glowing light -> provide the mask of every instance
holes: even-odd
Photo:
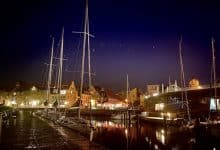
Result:
[[[125,99],[126,104],[128,101],[128,99]]]
[[[35,86],[34,85],[31,89],[31,91],[36,91],[37,90]]]
[[[95,105],[96,101],[93,99],[91,99],[91,106],[94,107],[95,107]]]
[[[37,104],[37,102],[36,101],[32,101],[32,106],[36,106]]]
[[[167,144],[165,142],[167,141],[165,140],[166,138],[164,129],[159,130],[161,131],[156,131],[156,139],[160,141],[162,144]],[[158,146],[158,148],[159,148],[159,147]]]
[[[202,89],[202,87],[200,86],[198,86],[198,89]]]
[[[153,93],[153,96],[158,96],[160,94],[158,93]]]
[[[66,105],[70,102],[66,101],[65,100],[64,105]]]
[[[37,107],[35,106],[39,105],[39,101],[37,100],[32,100],[30,104],[31,104],[32,107]]]
[[[64,108],[66,106],[64,105],[58,105],[62,108]]]
[[[21,103],[20,106],[24,106],[24,103]]]
[[[159,105],[161,109],[162,111],[164,107],[164,103],[162,103]]]
[[[171,116],[171,115],[168,111],[167,115],[169,119]]]
[[[150,95],[145,95],[144,98],[146,99],[150,98]]]
[[[9,106],[11,106],[11,102],[9,100],[6,105]]]
[[[68,91],[64,90],[60,90],[60,94],[62,95],[66,95],[66,92]]]
[[[128,135],[128,131],[126,127],[125,132],[126,137]]]
[[[157,149],[159,148],[157,144],[154,145],[155,150],[159,150]]]
[[[161,136],[161,140],[162,144],[165,144],[165,135],[163,133]]]
[[[155,104],[155,110],[158,111],[163,111],[165,106],[164,103],[158,103],[160,104]]]
[[[141,112],[141,116],[147,116],[149,114],[146,112]]]
[[[150,141],[149,140],[148,137],[145,137],[146,142]]]
[[[11,103],[12,105],[16,105],[17,104],[15,100],[14,99]]]
[[[118,108],[122,107],[122,104],[115,104],[115,107]]]
[[[102,106],[99,102],[97,105],[97,107],[101,107]]]

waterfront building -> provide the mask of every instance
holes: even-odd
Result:
[[[72,81],[70,85],[68,90],[66,92],[66,101],[67,107],[70,107],[74,105],[75,102],[76,104],[78,96],[78,92],[76,88],[75,83]]]
[[[140,105],[140,93],[138,89],[136,88],[132,89],[130,92],[129,90],[128,97],[128,104],[131,106],[136,106]]]
[[[159,85],[147,85],[147,94],[151,96],[154,96],[159,94]]]
[[[182,89],[177,85],[177,81],[176,79],[173,85],[171,82],[170,82],[166,89],[166,92],[174,92],[179,91]]]
[[[199,89],[200,88],[200,84],[198,79],[192,78],[194,79],[190,80],[189,84],[189,88],[192,89]]]
[[[113,91],[109,90],[105,90],[104,93],[105,96],[105,100],[102,105],[105,109],[113,109],[122,108],[126,108],[128,105],[126,101],[125,103],[125,98],[121,97],[121,96],[114,93]]]

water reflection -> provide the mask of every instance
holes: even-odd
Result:
[[[124,124],[120,122],[116,122],[109,120],[102,120],[104,121],[96,120],[92,120],[93,127],[94,126],[100,128],[125,128],[125,125]]]
[[[129,141],[128,136],[128,130],[129,129],[125,128],[125,132],[126,142],[126,149],[128,150],[128,145],[129,147],[128,143],[128,139]]]
[[[42,121],[37,118],[30,115],[29,112],[25,111],[20,111],[17,116],[16,118],[12,118],[12,117],[6,121],[2,124],[2,131],[0,127],[0,149],[50,149],[54,150],[67,149],[76,149],[74,145],[71,142],[71,147],[69,143],[67,144],[63,137],[63,135],[58,132],[54,129],[49,126],[46,122]],[[1,123],[0,126],[1,128]]]
[[[13,118],[13,125],[16,126],[16,118]]]
[[[156,149],[194,149],[200,147],[202,147],[203,143],[207,143],[207,148],[219,147],[220,136],[217,137],[212,134],[206,130],[202,131],[198,136],[194,130],[181,127],[168,126],[168,127],[161,126],[150,124],[140,123],[137,121],[130,124],[126,124],[122,121],[108,120],[93,120],[93,123],[96,125],[97,129],[95,132],[94,140],[99,143],[101,143],[111,149]],[[189,142],[194,139],[198,142]],[[220,133],[220,128],[218,128],[218,133]]]
[[[0,114],[0,145],[2,141],[2,114]]]
[[[159,130],[158,128],[156,131],[156,139],[162,143],[163,145],[167,144],[165,142],[166,135],[165,134],[165,130],[163,129]]]

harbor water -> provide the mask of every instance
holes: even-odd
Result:
[[[92,122],[95,127],[93,137],[93,142],[102,145],[107,149],[114,150],[141,150],[152,149],[191,150],[198,149],[213,150],[220,149],[220,127],[216,126],[209,128],[202,126],[194,128],[188,128],[180,126],[167,126],[152,124],[147,124],[140,121],[134,120],[129,124],[129,121],[119,120],[114,120],[103,118],[93,118]],[[53,123],[43,120],[36,116],[32,116],[30,112],[26,111],[19,111],[17,117],[6,120],[0,120],[0,148],[5,150],[10,149],[49,149],[53,150],[66,149],[98,149],[89,146],[89,137],[86,138],[74,131]]]

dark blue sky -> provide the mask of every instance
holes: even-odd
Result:
[[[179,68],[178,42],[181,34],[183,38],[183,52],[185,72],[187,81],[193,77],[197,78],[203,83],[207,84],[210,80],[211,56],[211,39],[212,35],[216,39],[217,71],[217,77],[219,77],[220,54],[219,50],[220,36],[220,4],[216,1],[193,1],[181,0],[177,1],[155,0],[89,0],[90,29],[95,38],[91,39],[92,59],[92,68],[96,75],[93,80],[94,84],[108,88],[112,88],[118,90],[125,89],[126,85],[126,73],[128,73],[131,87],[138,87],[145,90],[146,84],[159,84],[168,82],[168,76],[170,75],[172,80],[179,79]],[[43,63],[48,61],[51,43],[51,35],[55,36],[56,45],[59,41],[62,26],[65,26],[65,33],[64,52],[69,61],[65,61],[65,69],[72,70],[79,70],[80,66],[82,38],[78,35],[72,34],[71,31],[79,31],[83,29],[84,6],[85,4],[83,0],[53,0],[49,1],[45,0],[22,0],[18,1],[10,0],[1,5],[1,36],[0,75],[1,73],[0,84],[3,86],[8,83],[12,84],[16,81],[21,80],[35,82],[42,82],[45,75],[46,66]],[[64,70],[64,83],[73,80],[79,81],[79,73],[69,73]]]

